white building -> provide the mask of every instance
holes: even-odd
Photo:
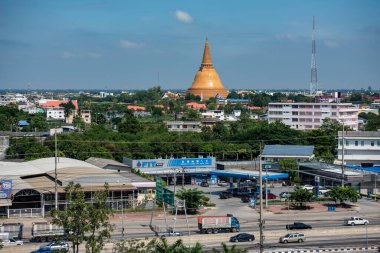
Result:
[[[342,147],[342,131],[338,131],[338,160],[341,164],[342,158],[342,150],[344,150],[344,164],[360,165],[363,163],[372,163],[375,165],[380,166],[380,131],[345,131],[343,136],[344,142],[344,147]]]
[[[200,114],[203,116],[201,117],[205,118],[209,118],[218,119],[222,121],[223,121],[225,117],[224,112],[223,110],[209,110]]]
[[[52,107],[50,108],[46,108],[46,114],[47,120],[65,120],[64,109],[63,107]]]
[[[359,109],[350,103],[304,103],[269,103],[268,108],[268,122],[271,123],[279,121],[289,126],[294,129],[305,130],[318,128],[322,125],[325,118],[329,118],[333,121],[340,122],[354,130],[358,130],[358,113]]]
[[[199,121],[166,121],[166,125],[168,129],[169,132],[201,132],[202,130],[202,123]]]

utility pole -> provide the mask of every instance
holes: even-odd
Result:
[[[263,253],[264,251],[264,244],[263,225],[264,224],[263,217],[263,196],[262,171],[262,164],[261,147],[261,143],[260,145],[259,164],[259,178],[260,196],[260,206],[259,219],[260,237],[260,243],[259,241],[260,247],[260,253]]]
[[[345,184],[344,183],[344,143],[345,145],[344,140],[344,123],[342,119],[342,166],[341,164],[342,168],[341,166],[342,174],[342,178],[341,185],[343,188]]]
[[[268,206],[268,175],[267,166],[265,165],[266,174],[265,185],[265,197],[266,195],[265,202],[265,207],[267,210]]]
[[[58,209],[58,199],[57,182],[57,152],[58,154],[57,149],[57,129],[55,126],[55,135],[54,133],[55,139],[55,209]]]

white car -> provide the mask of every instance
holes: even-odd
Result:
[[[5,240],[1,243],[3,243],[3,245],[23,245],[23,241],[19,240],[11,239],[7,239],[9,240]]]
[[[225,187],[229,185],[227,182],[223,181],[219,181],[217,185],[220,186]]]
[[[50,250],[60,250],[69,251],[69,247],[68,243],[64,242],[52,242],[47,245],[48,248],[49,246]]]
[[[178,236],[182,236],[182,233],[178,232],[170,231],[172,232],[159,232],[158,235],[160,237],[169,237]]]
[[[319,195],[324,195],[332,190],[323,187],[319,187]]]
[[[314,186],[310,185],[306,184],[308,185],[305,185],[301,186],[301,189],[304,189],[309,190],[309,191],[314,189]]]

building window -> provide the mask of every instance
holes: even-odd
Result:
[[[364,146],[364,141],[361,141],[361,146]]]
[[[371,146],[374,146],[375,142],[374,144],[374,141],[371,141]]]
[[[377,146],[380,146],[380,141],[377,141]]]
[[[346,140],[346,146],[349,146],[349,142],[350,141]]]
[[[343,141],[341,140],[339,145],[342,146],[343,145]]]
[[[355,141],[355,146],[358,146],[358,141]]]

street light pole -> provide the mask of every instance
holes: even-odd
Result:
[[[260,200],[259,224],[260,232],[260,243],[259,241],[260,247],[260,253],[263,253],[264,251],[264,244],[263,225],[263,196],[262,171],[262,163],[261,158],[262,160],[261,154],[261,150],[260,148],[259,163],[259,174]]]
[[[265,202],[265,207],[267,210],[268,206],[268,175],[267,166],[265,165],[266,174],[265,183],[265,197],[266,195]]]
[[[55,140],[55,181],[54,179],[55,183],[55,209],[58,209],[58,199],[57,182],[57,152],[58,154],[57,149],[57,129],[55,126],[55,134],[54,132]]]
[[[344,122],[342,119],[342,166],[341,164],[342,168],[341,166],[342,172],[342,177],[341,186],[344,187],[344,143],[345,145],[344,140]]]

